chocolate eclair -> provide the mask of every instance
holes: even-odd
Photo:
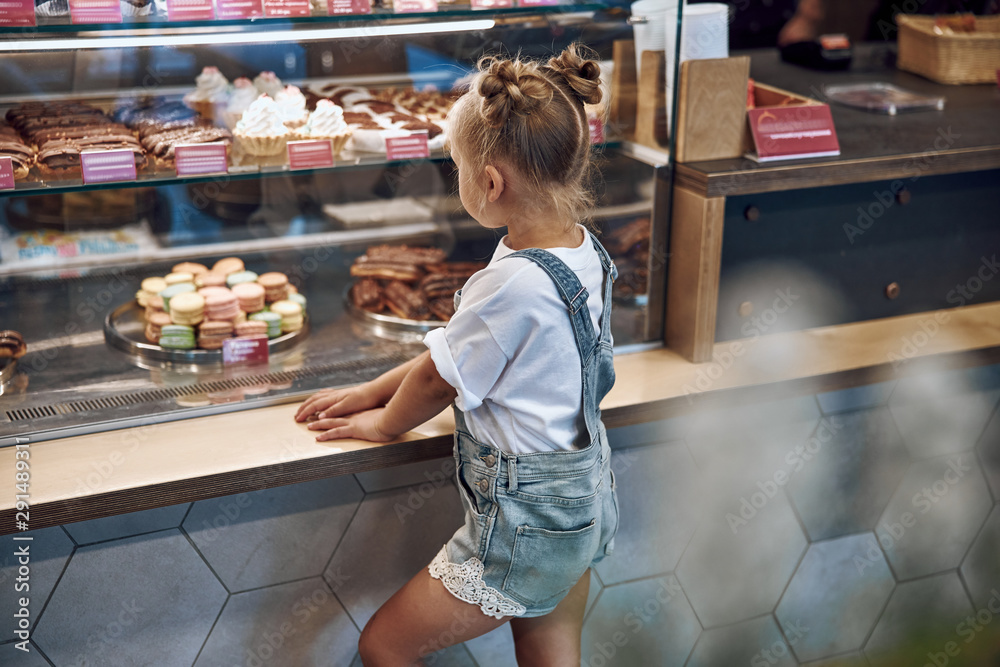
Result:
[[[414,320],[426,320],[430,318],[431,312],[426,298],[422,293],[411,288],[399,281],[391,281],[384,287],[384,296],[386,304],[390,311],[402,318]]]
[[[27,351],[27,346],[22,336],[19,332],[11,330],[0,331],[0,358],[7,358],[20,359]]]

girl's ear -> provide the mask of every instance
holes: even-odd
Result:
[[[485,180],[487,201],[492,203],[497,201],[505,189],[505,181],[502,174],[492,165],[485,166]]]

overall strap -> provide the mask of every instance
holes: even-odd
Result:
[[[600,337],[602,342],[610,343],[611,338],[610,329],[610,316],[612,300],[612,292],[613,282],[617,279],[618,275],[617,269],[612,261],[608,252],[593,234],[589,232],[588,233],[601,261],[604,271],[603,308],[601,320],[601,330]]]

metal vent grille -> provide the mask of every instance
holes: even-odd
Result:
[[[96,411],[165,400],[194,394],[219,392],[269,383],[290,382],[300,378],[313,377],[334,373],[356,372],[401,364],[410,358],[398,353],[355,360],[328,363],[291,371],[255,375],[238,378],[114,395],[95,399],[67,402],[6,411],[7,418],[12,422],[38,419],[88,411]]]

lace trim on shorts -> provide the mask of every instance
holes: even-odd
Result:
[[[505,616],[520,616],[526,613],[526,607],[505,596],[499,591],[487,585],[482,578],[484,567],[479,559],[472,557],[460,565],[450,563],[447,559],[446,549],[443,547],[429,565],[430,577],[441,580],[449,592],[460,600],[479,606],[484,614],[499,619]]]

